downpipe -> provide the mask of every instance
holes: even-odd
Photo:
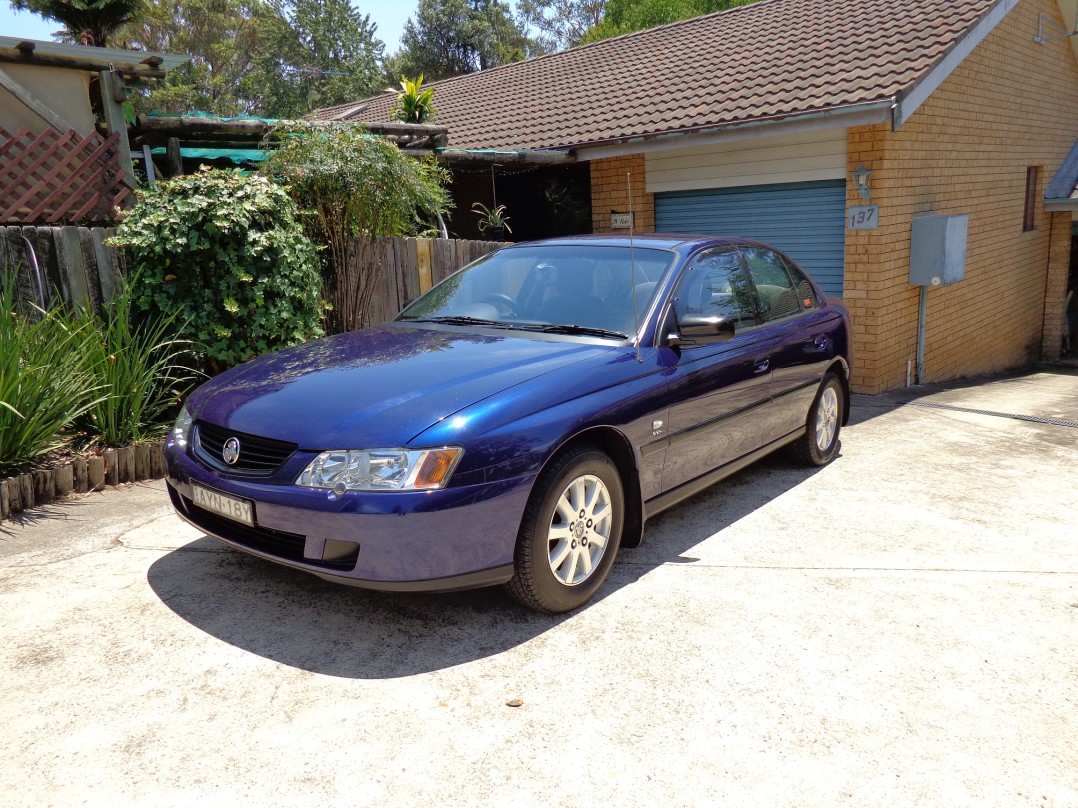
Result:
[[[916,369],[916,377],[918,385],[924,384],[924,360],[925,344],[927,297],[928,287],[923,285],[920,288],[917,342]]]

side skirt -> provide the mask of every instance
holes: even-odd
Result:
[[[691,497],[719,481],[741,470],[780,448],[797,440],[805,434],[805,426],[771,442],[729,463],[649,500],[644,504],[645,518],[649,518]]]

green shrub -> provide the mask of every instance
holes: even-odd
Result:
[[[179,316],[176,337],[196,344],[214,373],[256,356],[321,336],[320,281],[316,251],[296,221],[296,207],[285,191],[262,176],[245,176],[236,171],[203,171],[152,185],[124,217],[111,244],[128,247],[139,279],[133,300],[140,309],[166,317]]]
[[[27,314],[18,312],[14,293],[15,283],[12,275],[5,273],[0,280],[0,431],[0,475],[15,471],[37,458],[69,444],[73,436],[66,431],[73,420],[93,405],[100,394],[91,371],[86,345],[92,337],[92,323],[86,320],[71,323],[59,307]]]
[[[166,432],[181,398],[197,375],[188,366],[191,352],[189,344],[169,337],[175,330],[178,313],[165,316],[148,316],[135,323],[131,293],[138,280],[134,280],[125,279],[118,297],[104,305],[101,318],[93,318],[91,337],[87,342],[86,351],[95,386],[105,391],[104,395],[76,420],[76,427],[93,442],[109,446],[118,446],[158,439]],[[71,320],[86,319],[85,314]]]

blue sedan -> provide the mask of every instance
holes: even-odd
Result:
[[[827,297],[787,256],[756,241],[690,236],[566,237],[506,247],[475,262],[438,284],[383,326],[331,337],[254,360],[216,377],[191,394],[167,442],[169,496],[179,514],[197,528],[240,550],[341,583],[383,590],[449,590],[500,584],[530,608],[557,614],[584,604],[604,582],[620,548],[639,545],[647,519],[780,447],[804,464],[823,466],[835,458],[849,409],[850,329],[845,307]]]

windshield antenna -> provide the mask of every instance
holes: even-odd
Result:
[[[636,359],[638,363],[642,363],[642,359],[640,347],[640,326],[638,318],[637,299],[637,287],[635,275],[634,230],[633,202],[632,195],[631,172],[627,172],[627,184],[629,215],[629,231],[630,265],[634,322],[634,346],[636,350]]]

